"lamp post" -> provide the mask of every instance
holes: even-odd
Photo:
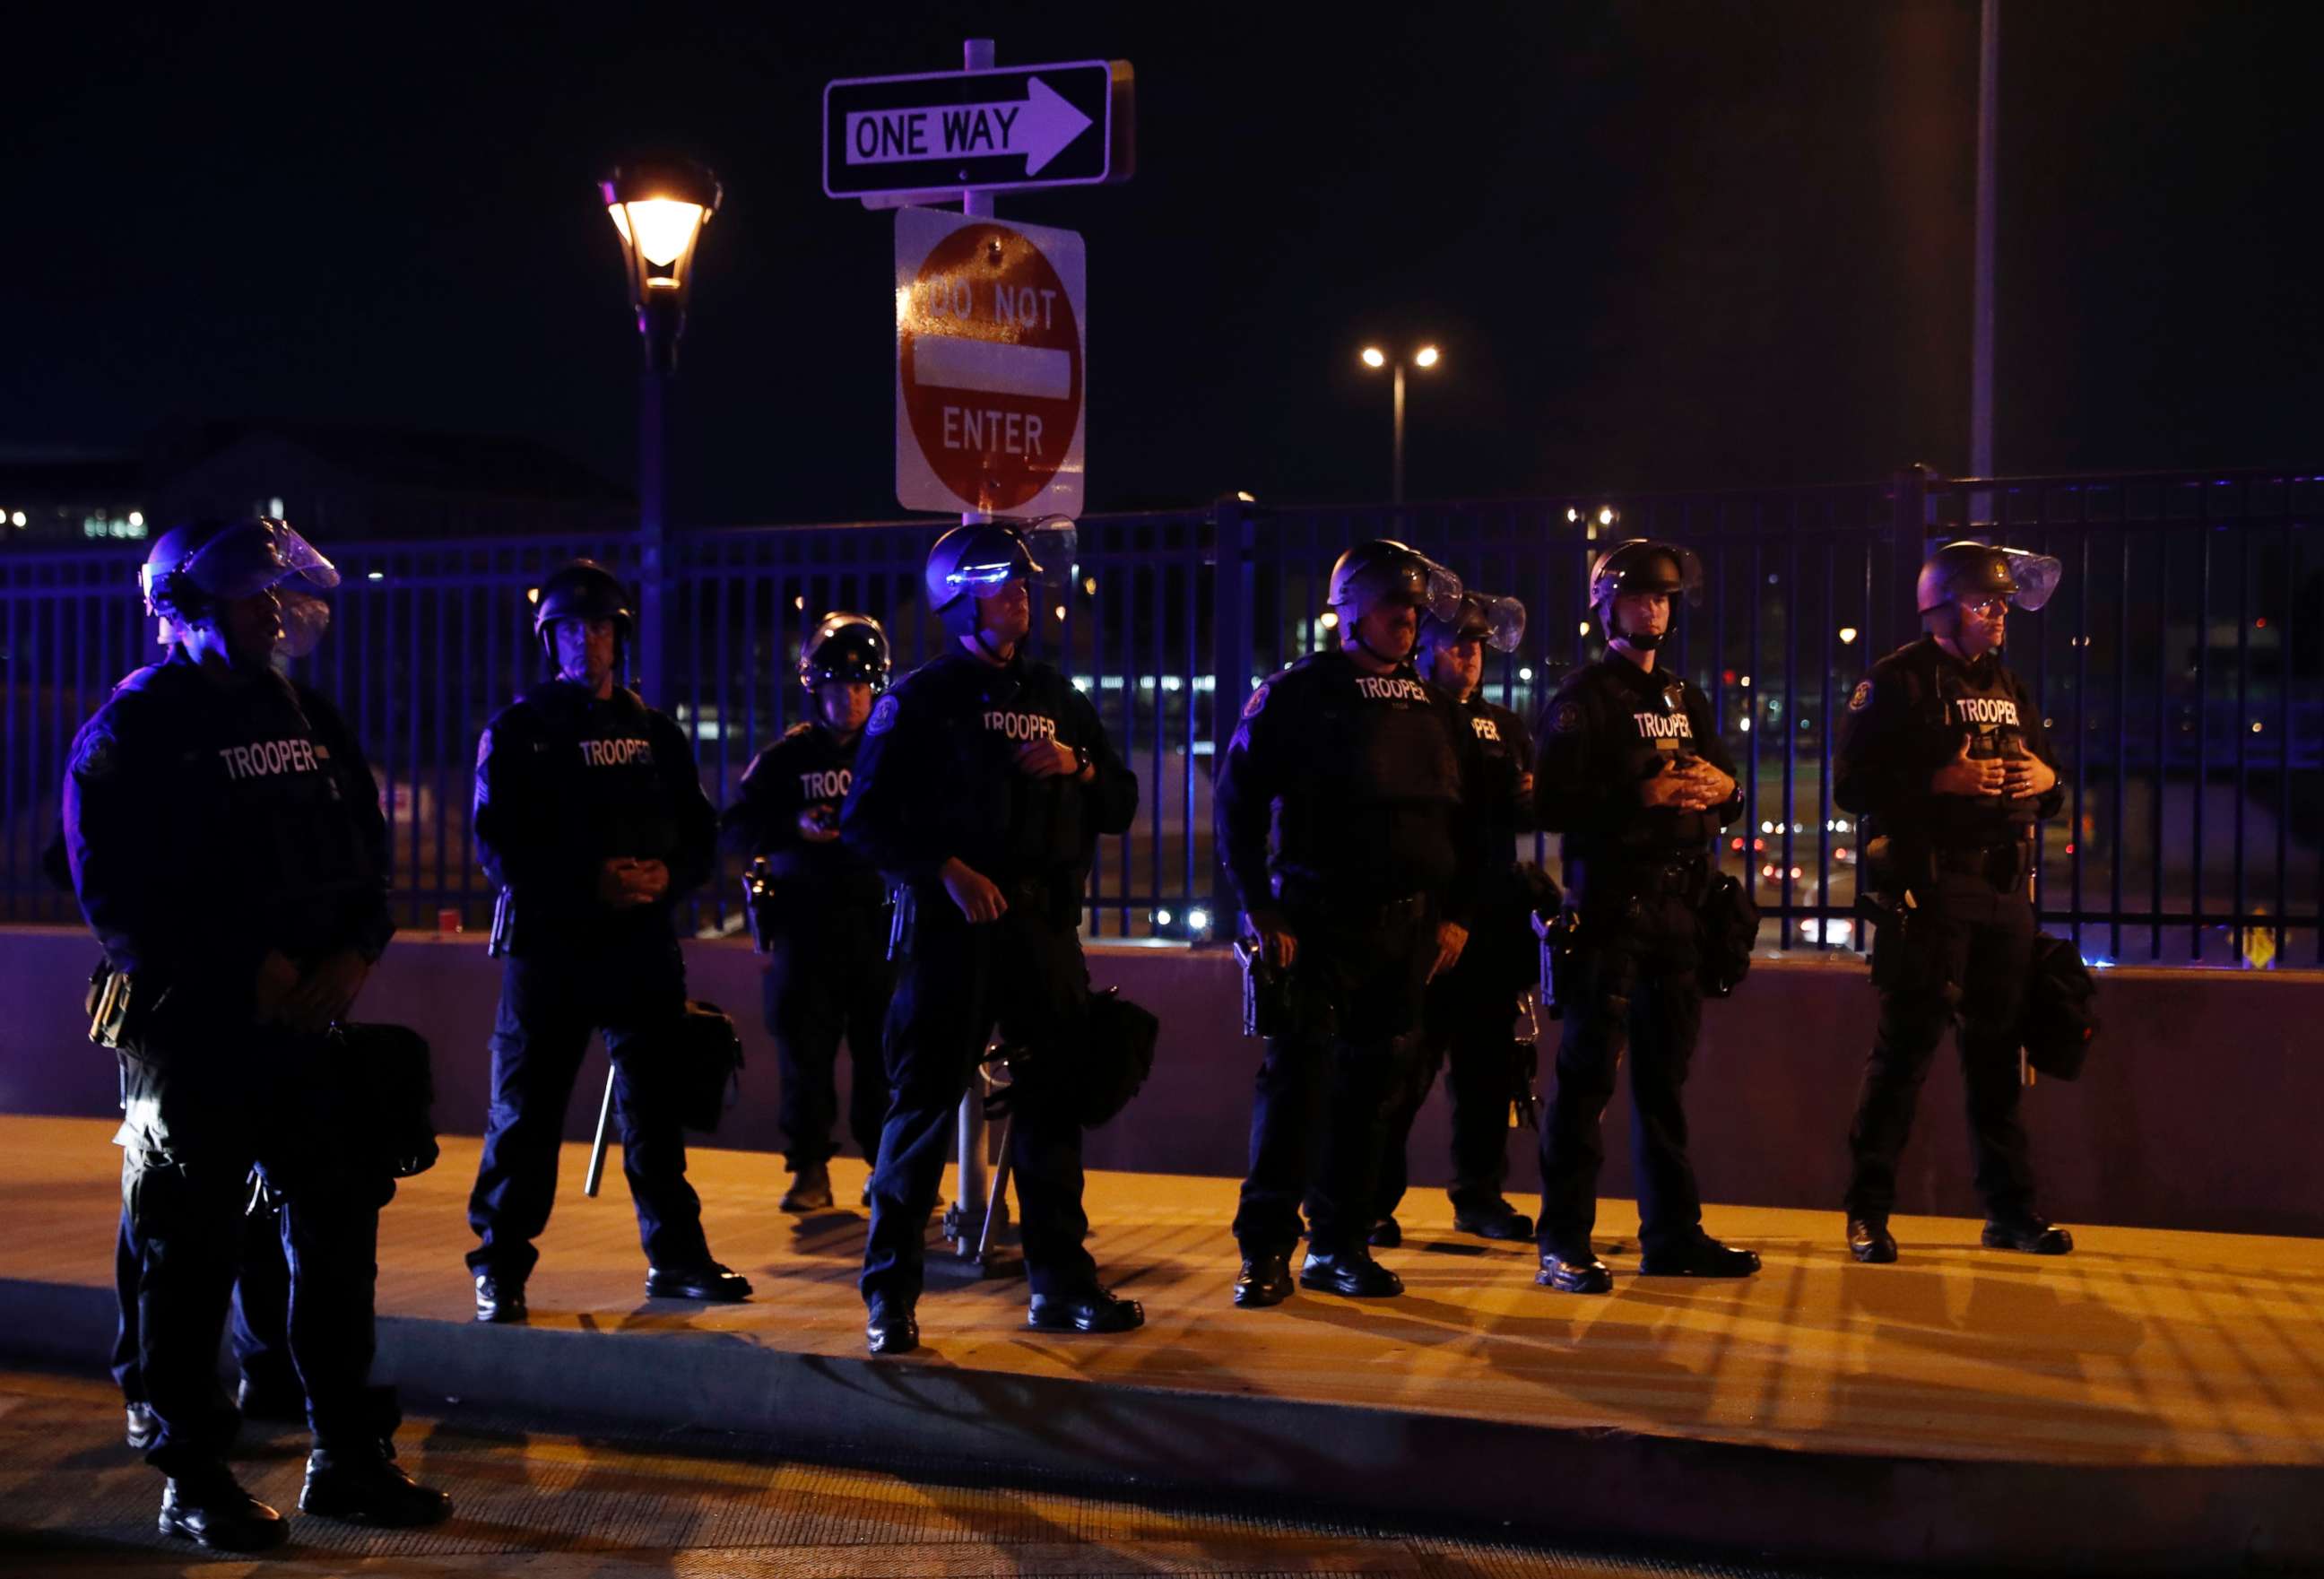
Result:
[[[675,367],[697,241],[724,194],[710,170],[687,159],[655,158],[623,163],[600,182],[601,195],[623,245],[630,293],[644,347],[638,471],[644,638],[639,642],[640,678],[649,697],[660,696],[663,673],[665,559],[664,406],[667,383]]]
[[[1423,370],[1434,369],[1443,360],[1439,348],[1432,344],[1419,346],[1407,360],[1400,355],[1393,358],[1378,346],[1365,346],[1359,357],[1367,367],[1375,370],[1392,366],[1393,439],[1392,444],[1392,503],[1402,504],[1405,492],[1405,439],[1406,376],[1407,365]]]

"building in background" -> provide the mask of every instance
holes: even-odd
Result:
[[[0,543],[31,548],[102,540],[141,540],[178,520],[205,515],[266,514],[284,517],[318,538],[338,541],[595,533],[635,529],[634,494],[535,439],[506,435],[442,434],[395,429],[275,423],[209,422],[164,429],[137,451],[108,453],[38,448],[0,448]]]
[[[109,453],[56,447],[0,447],[0,543],[59,546],[97,540],[142,539],[148,535],[151,498],[148,467],[143,456],[134,452]]]

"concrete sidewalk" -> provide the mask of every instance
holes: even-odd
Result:
[[[853,1279],[863,1229],[852,1209],[800,1223],[771,1210],[783,1177],[770,1157],[698,1150],[694,1166],[715,1251],[760,1285],[750,1305],[708,1308],[647,1299],[627,1201],[580,1198],[575,1147],[524,1327],[477,1327],[461,1257],[475,1143],[459,1140],[388,1210],[381,1251],[382,1368],[422,1410],[447,1398],[538,1417],[776,1434],[807,1456],[912,1455],[1091,1481],[1275,1495],[1416,1516],[1480,1518],[1575,1536],[1856,1561],[2190,1565],[2240,1553],[2324,1560],[2324,1247],[2311,1242],[2091,1228],[2064,1261],[1977,1251],[1975,1223],[1898,1218],[1906,1259],[1895,1268],[1856,1267],[1839,1246],[1837,1214],[1714,1208],[1711,1228],[1767,1256],[1760,1278],[1729,1285],[1636,1278],[1632,1247],[1602,1241],[1619,1279],[1611,1298],[1560,1297],[1533,1288],[1531,1249],[1456,1238],[1436,1202],[1416,1200],[1406,1250],[1385,1256],[1411,1287],[1403,1299],[1362,1303],[1304,1293],[1273,1312],[1231,1308],[1231,1183],[1118,1174],[1092,1178],[1094,1251],[1113,1284],[1147,1302],[1148,1327],[1119,1339],[1065,1338],[1023,1330],[1021,1282],[933,1288],[921,1308],[927,1349],[901,1362],[866,1357]],[[109,1342],[116,1156],[98,1122],[0,1119],[0,1344],[17,1357],[95,1368]],[[1630,1207],[1607,1201],[1600,1222],[1628,1228]],[[861,1172],[842,1168],[835,1183],[850,1200]]]

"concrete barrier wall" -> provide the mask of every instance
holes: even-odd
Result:
[[[2099,1005],[2107,1026],[2082,1081],[2040,1083],[2026,1097],[2043,1211],[2061,1221],[2324,1236],[2324,1159],[2313,1121],[2324,1101],[2324,973],[2106,972]],[[1737,998],[1711,1005],[1688,1094],[1695,1159],[1711,1201],[1834,1209],[1845,1179],[1844,1136],[1873,1022],[1874,999],[1861,965],[1846,958],[1762,961]],[[1239,1036],[1239,982],[1224,951],[1101,944],[1091,952],[1093,977],[1157,1011],[1164,1026],[1155,1079],[1128,1113],[1089,1139],[1092,1167],[1231,1176],[1242,1172],[1256,1045]],[[77,928],[0,928],[0,1112],[97,1115],[113,1111],[117,1089],[112,1059],[87,1043],[79,1001],[95,946]],[[475,937],[400,937],[373,977],[358,1012],[416,1026],[435,1045],[440,1128],[470,1135],[482,1131],[498,968]],[[742,943],[689,943],[690,991],[735,1013],[749,1056],[741,1102],[715,1139],[720,1146],[779,1150],[774,1053],[759,1021],[759,961]],[[1959,1067],[1941,1050],[1901,1177],[1901,1212],[1975,1214]],[[1441,1091],[1424,1113],[1411,1150],[1416,1187],[1443,1182],[1449,1131]],[[1630,1195],[1627,1097],[1608,1113],[1606,1195]],[[604,1076],[603,1050],[593,1050],[567,1122],[569,1136],[586,1139]],[[1530,1131],[1511,1136],[1511,1195],[1522,1204],[1537,1181]],[[780,1187],[779,1161],[770,1159],[770,1196]],[[1608,1220],[1607,1233],[1627,1233],[1634,1223]]]

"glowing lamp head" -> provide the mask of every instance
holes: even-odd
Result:
[[[620,166],[600,183],[600,193],[622,244],[632,300],[649,339],[649,353],[672,358],[692,272],[692,261],[701,235],[722,200],[722,189],[713,173],[699,163],[681,159],[646,159]]]
[[[1387,359],[1385,353],[1379,346],[1365,346],[1360,353],[1360,358],[1367,367],[1377,369],[1386,366]]]
[[[1423,369],[1434,368],[1441,359],[1441,353],[1436,346],[1432,345],[1423,346],[1414,356],[1414,365]]]
[[[669,198],[652,198],[629,203],[614,202],[608,210],[625,245],[634,250],[654,272],[647,280],[653,288],[677,288],[680,282],[673,272],[680,260],[687,257],[709,211],[698,203]]]

